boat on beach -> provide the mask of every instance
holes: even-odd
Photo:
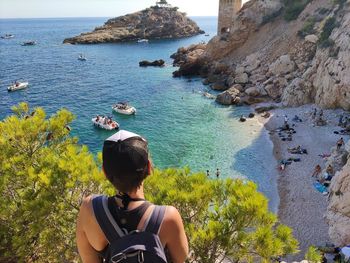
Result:
[[[92,118],[92,121],[94,125],[95,126],[102,129],[109,130],[115,130],[119,129],[119,124],[110,117],[105,116],[101,115],[97,115],[96,117]]]
[[[131,115],[136,114],[136,108],[129,105],[128,104],[127,102],[120,102],[112,106],[112,108],[115,112],[126,115]]]
[[[15,37],[13,34],[6,34],[0,37],[3,39],[11,39]]]
[[[8,92],[20,90],[27,88],[29,84],[28,82],[17,82],[17,80],[14,84],[9,86],[7,90],[8,90]]]
[[[35,41],[28,41],[24,42],[20,45],[25,46],[33,46],[37,44],[37,42]]]

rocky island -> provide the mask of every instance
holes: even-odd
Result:
[[[195,22],[187,17],[185,13],[179,12],[177,7],[165,6],[159,6],[157,5],[135,13],[129,14],[108,20],[103,26],[95,28],[94,31],[87,33],[82,33],[81,35],[74,37],[65,39],[63,43],[76,44],[116,43],[117,42],[136,41],[140,39],[170,39],[188,37],[204,33]]]

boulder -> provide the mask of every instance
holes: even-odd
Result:
[[[305,41],[316,44],[317,43],[319,38],[315,35],[313,34],[309,35],[308,34],[305,38]]]
[[[273,84],[269,84],[265,86],[265,90],[267,94],[267,95],[273,99],[275,99],[279,98],[282,94],[282,89],[278,86]]]
[[[291,59],[289,55],[282,55],[282,56],[278,58],[275,62],[270,65],[269,70],[273,75],[279,76],[284,75],[291,72],[295,69],[295,64]]]
[[[223,105],[229,105],[236,104],[240,103],[240,99],[238,96],[240,92],[240,91],[234,88],[231,88],[219,94],[216,98],[216,102]]]
[[[229,88],[225,85],[226,84],[222,82],[219,82],[215,83],[210,86],[211,88],[211,89],[219,91],[224,91],[228,89]]]
[[[161,59],[160,60],[156,60],[152,62],[145,60],[144,60],[140,62],[139,61],[139,66],[142,67],[152,66],[159,67],[163,67],[165,65],[165,61]]]
[[[249,80],[248,75],[247,73],[240,73],[236,75],[235,79],[235,83],[240,84],[244,84],[248,83]]]
[[[260,92],[257,87],[251,87],[247,89],[246,88],[245,92],[248,96],[255,97],[259,96],[260,94]]]

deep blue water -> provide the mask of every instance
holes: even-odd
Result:
[[[267,138],[254,121],[243,124],[238,122],[238,117],[251,111],[248,107],[235,108],[219,106],[212,101],[201,96],[198,92],[207,89],[201,83],[201,79],[173,79],[172,72],[176,69],[171,66],[172,60],[168,57],[180,47],[203,41],[207,41],[211,38],[203,35],[177,40],[152,41],[148,44],[129,43],[117,44],[82,45],[62,45],[63,39],[89,31],[105,22],[108,18],[78,18],[74,19],[10,19],[0,20],[0,34],[12,33],[16,36],[12,40],[0,40],[0,120],[11,114],[10,107],[24,100],[32,106],[42,106],[50,115],[64,106],[75,114],[76,118],[72,126],[74,135],[78,136],[82,144],[87,144],[92,152],[100,152],[103,140],[114,133],[95,129],[90,119],[97,114],[113,115],[123,129],[130,130],[142,135],[148,139],[153,160],[156,166],[161,168],[190,166],[194,171],[204,171],[209,169],[213,176],[216,168],[220,168],[223,177],[246,177],[257,182],[261,190],[273,200],[272,207],[277,205],[276,183],[274,168],[269,166],[272,155],[272,149]],[[127,101],[138,109],[137,116],[126,117],[112,113],[111,105],[118,101]],[[194,19],[211,37],[216,34],[216,17],[195,17]],[[168,65],[164,68],[139,68],[138,61],[145,60],[164,59]],[[9,94],[6,89],[11,82],[22,79],[30,82],[30,88]],[[38,46],[23,47],[19,44],[28,40],[37,40]],[[82,62],[77,60],[78,53],[84,53],[89,60]]]

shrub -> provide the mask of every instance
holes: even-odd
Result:
[[[322,257],[319,250],[313,246],[310,246],[305,256],[305,259],[309,261],[311,263],[318,263],[322,262]]]
[[[284,16],[285,20],[290,21],[297,19],[300,14],[305,8],[310,1],[311,3],[311,0],[284,0],[285,9],[285,13]]]
[[[280,8],[280,9],[271,14],[264,16],[262,20],[262,25],[272,22],[278,17],[282,14],[283,10],[283,8]]]
[[[235,262],[257,262],[261,260],[268,263],[273,258],[295,252],[297,247],[297,241],[292,237],[292,233],[289,227],[279,224],[275,215],[268,211],[268,200],[262,194],[257,191],[257,187],[253,182],[229,179],[223,180],[211,180],[203,173],[191,173],[189,169],[169,169],[162,171],[157,171],[145,181],[145,193],[147,193],[147,199],[157,204],[172,204],[178,208],[183,218],[192,253],[190,262],[212,263],[219,262],[226,256],[230,258]]]
[[[303,37],[305,37],[307,35],[316,33],[315,32],[314,28],[316,21],[317,20],[313,17],[309,17],[311,18],[308,18],[304,25],[302,29],[298,31],[298,36]]]
[[[31,112],[27,104],[22,103],[13,108],[14,114],[0,122],[0,210],[0,262],[79,262],[75,241],[75,228],[77,215],[82,198],[91,193],[99,193],[114,194],[114,190],[106,181],[100,170],[101,155],[96,159],[85,146],[79,146],[77,138],[72,137],[67,126],[75,118],[70,112],[62,109],[48,119],[43,108],[36,108]],[[189,262],[214,263],[225,255],[238,261],[252,261],[259,258],[269,262],[271,257],[281,256],[295,252],[297,247],[297,241],[293,238],[291,229],[278,223],[276,216],[268,211],[268,200],[257,189],[255,183],[238,180],[209,180],[204,173],[191,173],[189,169],[180,169],[156,170],[145,182],[145,190],[147,199],[157,204],[170,204],[176,206],[183,217],[192,252]]]
[[[329,38],[334,28],[337,27],[336,19],[335,17],[331,17],[327,19],[325,23],[321,34],[319,40],[319,45],[324,48],[327,47],[332,46],[334,45],[334,41],[330,39]]]

